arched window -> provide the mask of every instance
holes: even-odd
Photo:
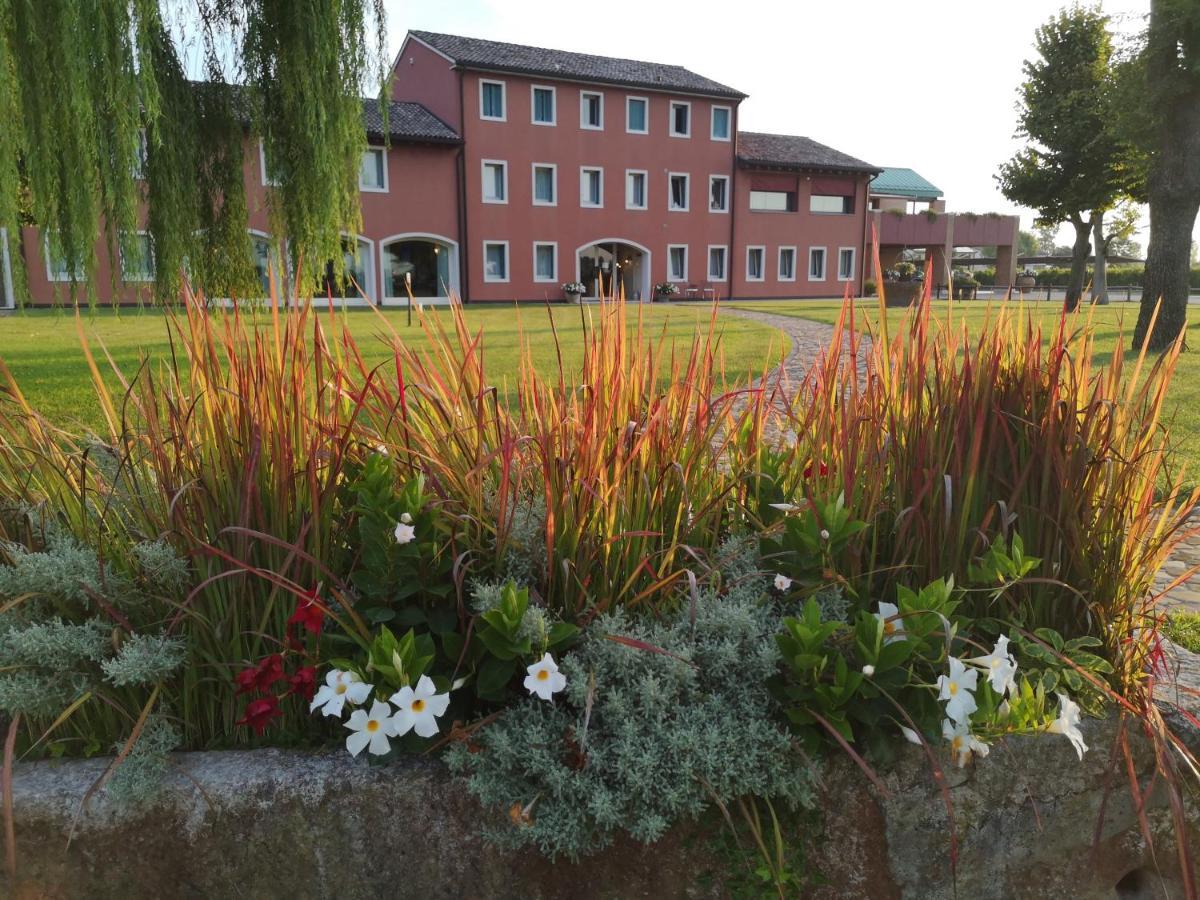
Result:
[[[451,243],[431,235],[425,236],[411,235],[400,238],[384,245],[383,250],[383,268],[384,290],[386,298],[407,298],[409,288],[414,298],[439,298],[448,297],[453,289],[454,247]]]
[[[280,277],[281,268],[280,264],[280,255],[271,237],[261,232],[251,231],[252,253],[252,262],[262,297],[267,298],[271,296],[271,271],[275,272],[276,289],[279,296],[286,296],[287,290]]]
[[[333,261],[327,263],[320,295],[346,299],[370,298],[372,286],[373,260],[372,246],[370,242],[361,238],[348,237],[343,237],[343,272],[341,278],[337,276]]]

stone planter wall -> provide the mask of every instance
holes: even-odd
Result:
[[[181,754],[162,798],[134,813],[115,811],[101,795],[90,801],[66,846],[81,800],[106,765],[104,760],[25,763],[16,767],[14,797],[18,850],[18,884],[0,885],[2,896],[49,898],[377,898],[672,898],[721,897],[728,858],[714,853],[707,834],[720,823],[686,826],[650,848],[628,841],[581,863],[549,862],[535,853],[508,854],[488,846],[478,834],[486,816],[438,762],[421,759],[379,768],[343,754],[264,751]],[[977,765],[944,769],[958,834],[957,896],[974,898],[1107,898],[1180,896],[1169,815],[1161,792],[1152,797],[1148,813],[1162,870],[1161,881],[1139,829],[1121,765],[1117,767],[1106,802],[1104,789],[1116,727],[1114,721],[1084,723],[1090,751],[1080,763],[1065,737],[1013,738]],[[834,757],[822,775],[825,811],[811,832],[810,862],[828,881],[812,895],[821,898],[949,898],[956,895],[949,862],[950,827],[942,797],[922,750],[906,745],[900,758],[883,776],[889,795],[883,799],[845,757]],[[1136,762],[1144,784],[1153,765],[1146,746],[1136,744]],[[1196,810],[1189,808],[1193,848],[1200,849]],[[1095,853],[1091,846],[1103,806],[1104,816]]]

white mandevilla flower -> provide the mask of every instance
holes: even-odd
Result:
[[[774,581],[774,585],[775,589],[782,592],[790,589],[792,585],[792,579],[782,574],[776,574]]]
[[[548,651],[541,660],[527,667],[527,676],[524,681],[524,686],[530,693],[535,694],[542,699],[549,701],[553,699],[553,694],[565,689],[567,678],[560,670]]]
[[[1081,718],[1080,710],[1077,704],[1062,693],[1055,693],[1059,700],[1059,717],[1048,726],[1047,730],[1051,733],[1063,734],[1067,737],[1076,750],[1080,760],[1088,748],[1084,742],[1080,728]]]
[[[874,675],[875,671],[875,667],[870,664],[865,664],[862,669],[863,674],[869,677]]]
[[[977,707],[974,692],[976,688],[978,674],[976,670],[966,667],[961,660],[951,657],[949,661],[949,674],[938,676],[939,700],[946,701],[946,716],[957,723],[966,723]]]
[[[347,701],[353,704],[362,704],[370,695],[373,687],[363,682],[355,673],[332,668],[326,675],[326,683],[321,686],[310,705],[310,713],[323,706],[323,716],[340,716]]]
[[[903,621],[898,617],[899,613],[898,607],[894,604],[880,601],[878,605],[878,611],[874,616],[883,622],[884,643],[888,644],[905,639]]]
[[[989,746],[970,733],[968,723],[953,723],[948,719],[943,721],[943,735],[950,742],[952,755],[957,766],[964,767],[974,754],[982,758],[988,756]]]
[[[830,532],[823,528],[820,532],[820,536],[823,541],[829,541],[830,537]]]
[[[422,737],[431,737],[439,731],[436,719],[446,711],[449,701],[448,693],[437,694],[435,685],[428,676],[422,675],[419,680],[415,689],[410,686],[404,686],[390,698],[390,702],[399,709],[392,720],[395,736],[401,736],[412,730]]]
[[[1000,696],[1017,691],[1014,677],[1017,667],[1016,661],[1008,649],[1009,637],[1002,635],[997,640],[993,651],[989,655],[968,659],[967,662],[980,668],[985,672],[993,690]]]
[[[372,755],[383,755],[389,752],[390,748],[389,736],[394,736],[391,709],[387,704],[377,700],[373,703],[370,713],[362,709],[355,710],[344,726],[354,732],[346,738],[346,748],[355,758],[365,747]]]
[[[411,515],[407,512],[403,512],[400,517],[400,522],[404,524],[411,524],[413,520]]]
[[[396,526],[394,533],[395,539],[398,544],[403,545],[412,541],[415,536],[415,527],[403,521],[403,515],[402,520]]]

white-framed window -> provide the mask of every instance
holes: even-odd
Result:
[[[773,191],[751,190],[749,194],[749,207],[751,211],[762,212],[792,212],[796,210],[796,194],[792,191]]]
[[[481,79],[479,83],[480,91],[480,118],[489,121],[506,121],[506,85],[505,81]]]
[[[531,88],[531,123],[537,125],[552,126],[556,125],[556,88],[552,86],[533,84]]]
[[[765,280],[765,246],[748,246],[746,258],[746,281],[760,282]]]
[[[688,269],[688,245],[673,244],[667,246],[668,265],[667,280],[673,282],[686,282]]]
[[[492,241],[484,240],[483,245],[484,271],[484,281],[490,283],[503,283],[510,281],[509,270],[509,242],[505,240],[501,241]]]
[[[603,130],[603,113],[604,97],[603,93],[595,91],[580,90],[580,128],[590,130]]]
[[[731,141],[732,108],[730,106],[714,105],[711,108],[711,115],[710,138],[715,141]]]
[[[853,247],[843,247],[839,248],[838,259],[838,281],[845,282],[854,280],[855,270],[855,263],[856,249]]]
[[[603,208],[603,168],[583,166],[580,170],[580,207],[595,208]]]
[[[648,98],[640,96],[626,96],[626,132],[633,134],[649,134],[649,103]]]
[[[557,249],[557,242],[533,242],[533,281],[538,282],[556,282],[558,278]]]
[[[633,210],[647,210],[647,185],[648,173],[644,170],[626,170],[626,209]]]
[[[388,192],[387,151],[382,147],[369,147],[363,153],[359,177],[359,189],[366,192]]]
[[[854,196],[829,195],[811,194],[810,199],[810,212],[818,214],[852,214],[854,210]]]
[[[691,103],[686,101],[673,101],[669,105],[669,134],[674,137],[691,137]]]
[[[532,163],[532,199],[533,205],[540,206],[557,206],[557,165],[546,163]]]
[[[725,213],[729,212],[729,176],[721,175],[709,175],[709,212]]]
[[[689,211],[690,178],[687,173],[674,173],[669,173],[668,210],[673,211]]]
[[[137,141],[135,148],[135,156],[133,165],[131,169],[131,174],[134,180],[142,181],[146,179],[147,175],[148,145],[147,135],[145,129],[139,129]]]
[[[809,254],[808,281],[822,281],[826,280],[826,264],[827,248],[823,247],[810,247]]]
[[[152,282],[156,279],[153,242],[149,233],[140,231],[133,235],[122,238],[120,250],[120,263],[122,282]]]
[[[792,246],[782,246],[779,248],[778,263],[778,281],[796,281],[796,247]]]
[[[482,169],[482,199],[484,203],[504,204],[508,203],[508,171],[506,161],[485,159],[481,161]]]
[[[708,281],[723,282],[727,280],[727,262],[728,248],[723,245],[708,245]]]
[[[62,249],[53,247],[48,234],[43,239],[43,254],[46,264],[47,279],[52,282],[81,282],[85,274],[82,266],[76,266],[73,272]]]
[[[261,178],[263,186],[278,186],[280,182],[279,180],[278,173],[273,171],[268,165],[264,143],[259,141],[259,149],[261,173]]]

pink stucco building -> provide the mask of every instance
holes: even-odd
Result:
[[[582,281],[587,296],[620,291],[629,299],[650,299],[658,282],[674,282],[683,298],[817,298],[861,292],[874,214],[869,185],[879,168],[804,137],[738,131],[739,106],[745,94],[679,67],[417,31],[408,33],[394,61],[388,135],[376,102],[363,102],[369,144],[361,174],[363,233],[345,236],[349,266],[360,289],[332,287],[352,303],[395,303],[406,296],[406,281],[417,297],[434,303],[454,294],[469,303],[563,299],[563,282]],[[268,171],[258,147],[250,147],[245,174],[256,260],[264,277],[269,263]],[[21,234],[32,302],[51,303],[71,277],[48,254],[34,228]],[[147,247],[148,263],[125,265],[117,300],[130,301],[153,280],[152,248]]]

